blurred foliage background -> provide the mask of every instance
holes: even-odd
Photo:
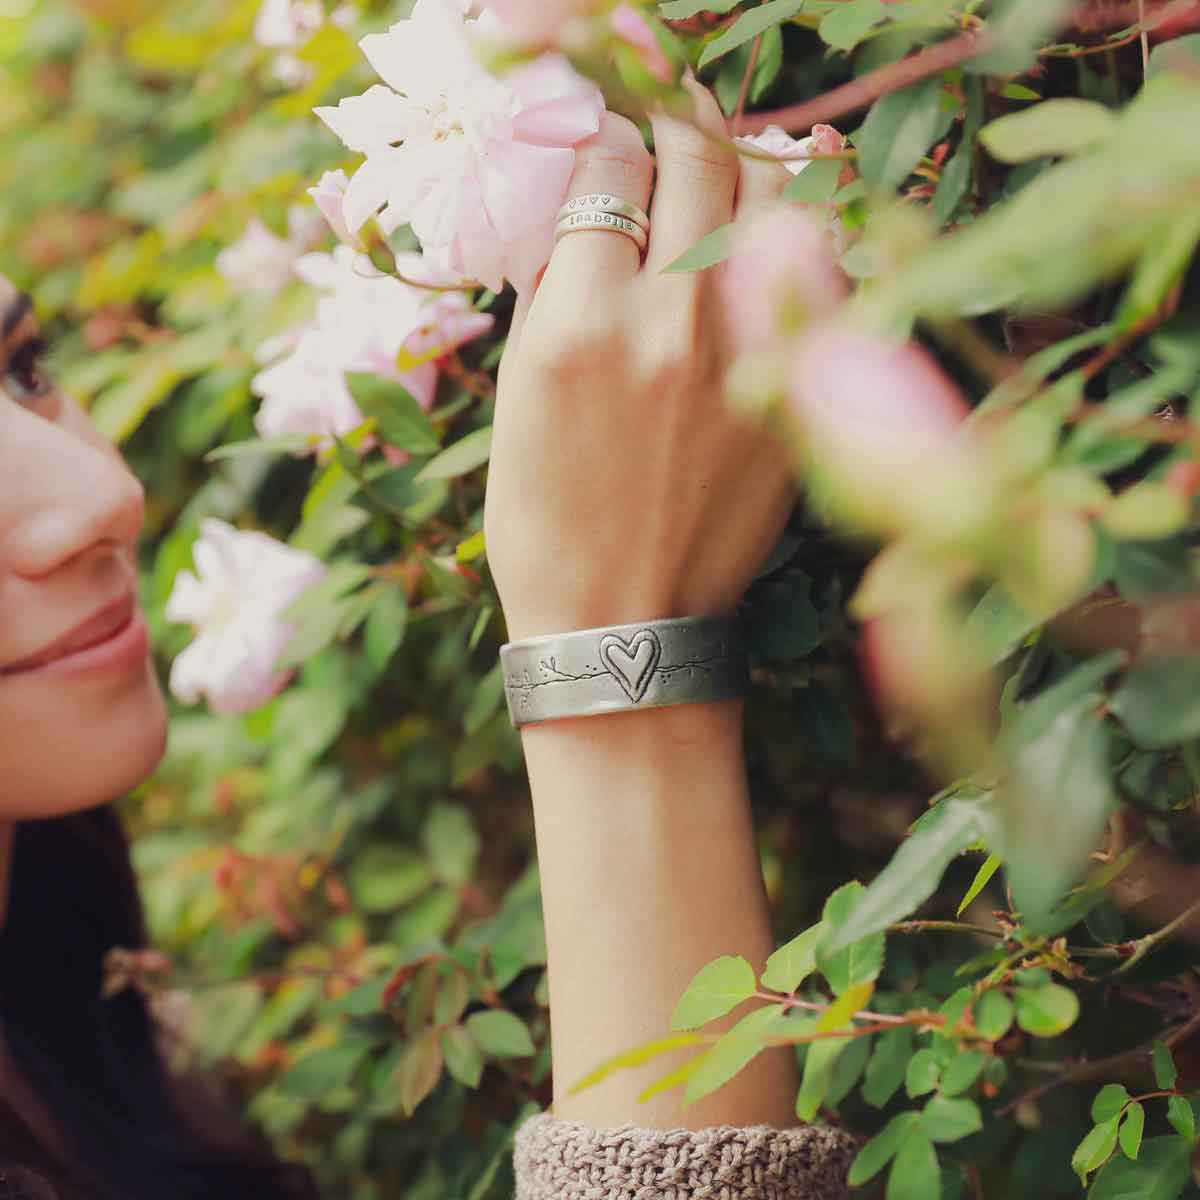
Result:
[[[363,4],[347,22],[326,21],[281,58],[252,38],[259,0],[0,0],[0,268],[31,292],[53,342],[53,367],[149,486],[143,591],[164,667],[188,639],[162,612],[205,516],[267,530],[332,562],[334,570],[299,606],[294,685],[245,718],[178,709],[166,763],[126,806],[154,938],[173,965],[140,981],[160,996],[180,1064],[218,1071],[285,1154],[310,1164],[329,1196],[472,1200],[511,1195],[511,1130],[550,1099],[544,948],[526,789],[496,663],[504,633],[480,545],[483,475],[479,440],[436,481],[379,499],[348,457],[242,453],[206,460],[215,447],[253,439],[255,350],[311,312],[314,294],[300,283],[247,292],[220,275],[215,259],[257,217],[286,237],[289,212],[324,170],[355,163],[309,112],[373,82],[355,40],[404,14],[406,4]],[[1194,39],[1143,47],[1136,5],[1080,5],[1072,24],[1057,5],[824,0],[792,5],[701,71],[726,107],[774,108],[807,100],[988,19],[1009,22],[1004,50],[882,96],[852,135],[863,178],[847,188],[813,168],[804,200],[835,203],[852,242],[846,269],[868,281],[877,319],[917,326],[974,401],[997,400],[994,359],[1025,364],[1033,384],[1016,400],[1049,422],[1047,456],[1113,488],[1160,480],[1195,453],[1189,409],[1200,373],[1192,260],[1200,169]],[[891,1196],[1062,1197],[1083,1194],[1070,1165],[1101,1083],[1150,1094],[1142,1156],[1129,1133],[1091,1193],[1169,1198],[1189,1189],[1194,1132],[1196,949],[1156,934],[1176,912],[1155,920],[1104,890],[1144,841],[1183,861],[1196,849],[1200,668],[1188,645],[1171,670],[1112,682],[1111,630],[1022,609],[1002,583],[982,596],[974,618],[1006,680],[1004,711],[1029,750],[1049,839],[1108,822],[1099,871],[1041,926],[1020,923],[1000,875],[989,874],[959,920],[959,905],[986,857],[984,828],[962,823],[894,862],[871,1007],[887,1014],[952,1013],[808,1050],[802,1108],[865,1134],[925,1130],[941,1158],[894,1166]],[[817,509],[800,509],[747,603],[756,663],[748,748],[763,862],[782,942],[814,923],[840,884],[876,878],[938,785],[881,722],[861,678],[858,629],[847,608],[872,551],[834,537]],[[1104,532],[1086,588],[1056,606],[1116,604],[1192,591],[1192,510],[1156,492]],[[430,426],[444,447],[487,427],[509,296],[480,299],[498,317],[497,334],[448,359]],[[1083,99],[1118,113],[1143,93],[1112,133],[1046,114],[984,152],[980,129],[1049,97]],[[674,51],[695,61],[741,15],[738,4],[665,4]],[[953,1025],[987,990],[1017,1005],[976,1019],[968,1037]],[[1102,1105],[1089,1161],[1100,1167],[1118,1138]],[[1147,67],[1181,81],[1146,103]],[[827,983],[808,980],[810,1001],[845,991],[826,962]],[[1168,1037],[1181,1077],[1150,1055]],[[627,96],[646,82],[627,68],[619,89]]]

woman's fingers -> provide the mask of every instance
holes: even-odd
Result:
[[[740,169],[735,210],[739,218],[758,210],[768,207],[778,200],[793,176],[781,163],[743,155],[739,158]]]
[[[714,97],[699,82],[684,81],[694,101],[694,125],[660,112],[652,117],[658,174],[651,218],[651,235],[646,270],[656,275],[708,233],[731,220],[739,174],[738,155],[719,141],[727,137],[724,119]]]
[[[511,375],[518,351],[521,337],[527,320],[534,293],[526,293],[518,296],[510,324],[509,330],[498,372],[498,387],[500,396],[505,393],[507,378]]]
[[[568,191],[568,199],[600,192],[631,203],[644,212],[648,206],[653,183],[654,166],[639,129],[630,120],[613,113],[604,113],[597,133],[577,147],[576,165]],[[556,246],[537,294],[549,293],[559,301],[567,294],[580,298],[587,289],[629,281],[638,273],[642,250],[625,234],[608,230],[582,230],[564,236]]]

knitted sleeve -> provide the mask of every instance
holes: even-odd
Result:
[[[844,1200],[850,1193],[845,1179],[857,1146],[848,1135],[827,1127],[809,1126],[781,1131],[764,1125],[749,1127],[720,1126],[697,1131],[643,1129],[628,1125],[613,1129],[599,1129],[541,1114],[527,1121],[517,1133],[515,1145],[516,1200]]]

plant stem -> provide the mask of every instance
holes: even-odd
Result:
[[[963,63],[996,48],[1000,40],[987,30],[960,35],[939,43],[900,61],[880,68],[811,100],[747,117],[742,124],[743,133],[758,134],[769,125],[779,125],[790,133],[807,132],[815,125],[867,106],[881,97]]]
[[[745,112],[746,104],[752,80],[760,58],[764,35],[760,34],[754,40],[747,67],[742,80],[733,120],[733,131],[736,136],[740,131]]]
[[[1168,939],[1195,914],[1200,911],[1200,900],[1197,900],[1164,927],[1133,942],[1132,951],[1124,963],[1113,972],[1114,975],[1126,973],[1159,944]]]

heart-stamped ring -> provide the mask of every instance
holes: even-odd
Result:
[[[599,653],[604,666],[634,703],[640,702],[645,695],[662,657],[662,645],[656,633],[649,629],[641,629],[627,641],[617,634],[608,634],[601,640]]]

